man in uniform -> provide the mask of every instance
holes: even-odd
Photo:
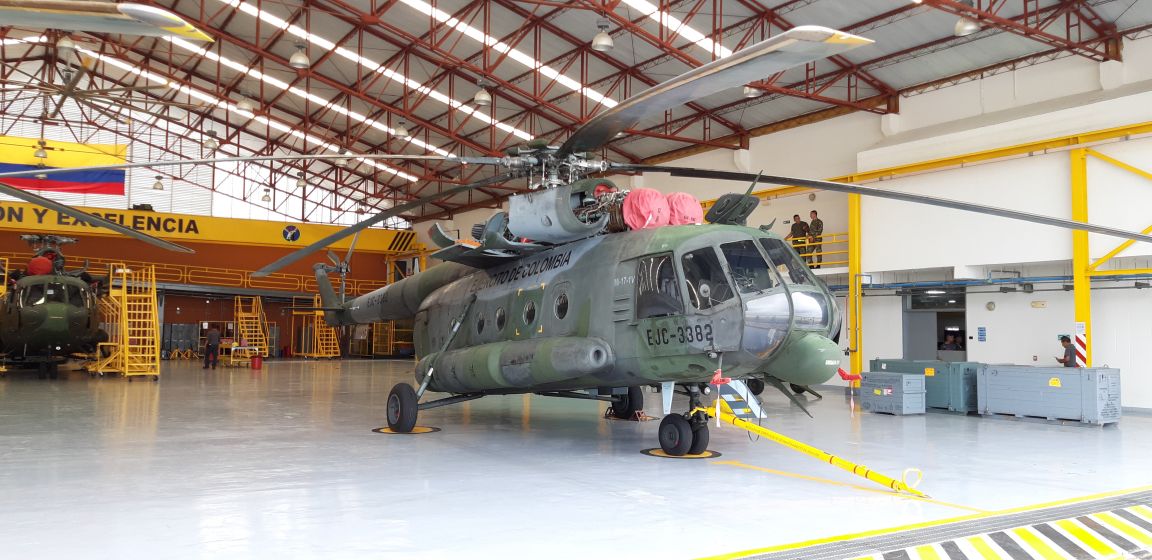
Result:
[[[220,332],[215,326],[211,326],[209,330],[206,332],[205,341],[204,364],[203,369],[208,369],[210,365],[212,369],[216,369],[219,357],[219,352],[221,341],[221,336]]]
[[[799,214],[793,215],[793,221],[790,232],[786,239],[790,239],[793,246],[799,255],[808,263],[808,258],[805,256],[808,252],[807,242],[809,237],[809,228],[808,224],[801,220]]]
[[[809,224],[809,242],[813,244],[808,247],[810,253],[815,253],[809,259],[813,269],[821,268],[822,256],[823,249],[822,245],[823,223],[819,218],[816,210],[812,210],[810,213],[811,220]]]

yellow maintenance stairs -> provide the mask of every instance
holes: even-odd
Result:
[[[261,297],[256,296],[236,296],[234,302],[234,311],[238,346],[233,348],[229,357],[229,364],[236,365],[246,365],[250,363],[251,358],[258,355],[264,358],[269,357],[269,331],[267,319],[263,309]]]
[[[341,356],[339,337],[335,328],[328,325],[324,320],[323,311],[317,310],[295,308],[318,308],[322,306],[319,295],[310,299],[298,297],[293,297],[292,326],[292,342],[291,347],[293,355],[308,358],[335,358]]]
[[[155,381],[159,379],[160,369],[160,329],[154,267],[150,265],[130,269],[123,264],[114,264],[109,267],[109,279],[108,294],[100,299],[100,308],[110,341],[98,344],[97,361],[92,370],[99,375],[120,374],[131,380],[139,376],[149,376]]]

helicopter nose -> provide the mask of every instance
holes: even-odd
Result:
[[[790,324],[790,310],[787,294],[777,293],[764,296],[748,301],[745,312],[742,345],[742,349],[762,360],[766,360],[787,336]]]

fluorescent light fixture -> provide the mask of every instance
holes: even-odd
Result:
[[[933,295],[942,295],[946,293],[946,291],[942,290],[934,289],[930,289],[925,292],[926,294]]]
[[[947,303],[951,304],[955,304],[956,302],[956,300],[952,299],[953,300],[948,300]],[[958,330],[957,328],[956,330]]]
[[[445,105],[524,140],[532,140],[534,135],[493,118],[477,110],[467,102],[452,98],[358,53],[338,45],[332,41],[317,35],[242,0],[217,0],[224,3],[307,42],[325,51],[330,51],[372,72],[376,72],[404,86],[418,94]],[[447,13],[419,0],[401,0],[406,4],[434,18],[440,23],[459,30],[472,38],[522,64],[530,69],[607,107],[616,106],[617,102],[579,84],[543,63],[452,17]],[[335,111],[376,128],[384,127],[373,120],[310,94],[297,93],[298,88],[289,88],[287,83],[274,84],[297,95],[308,95],[310,99]],[[203,54],[209,52],[197,45],[178,38],[169,38],[173,43],[191,51]],[[230,61],[235,69],[248,74],[260,73],[237,62]],[[413,139],[413,144],[443,155],[451,155],[444,151],[424,144]],[[214,60],[222,57],[213,53],[204,55]]]
[[[952,326],[947,326],[949,327],[945,327],[945,331],[954,332],[958,332],[960,329],[960,327]]]

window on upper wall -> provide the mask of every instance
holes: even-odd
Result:
[[[711,246],[690,252],[684,255],[682,259],[688,298],[690,302],[696,309],[703,310],[709,309],[734,297],[734,293],[725,274],[715,250]]]
[[[678,282],[672,253],[640,258],[638,262],[636,278],[636,317],[642,319],[683,314],[684,310],[678,288]]]

